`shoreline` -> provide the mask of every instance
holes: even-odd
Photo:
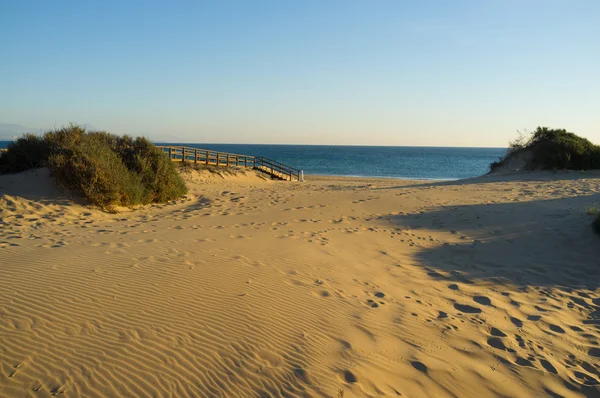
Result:
[[[322,174],[305,174],[305,178],[311,177],[340,178],[370,179],[394,180],[409,181],[433,181],[431,182],[440,181],[457,181],[481,177],[481,176],[462,178],[426,178],[408,177],[386,176],[378,176],[356,175],[344,175]]]

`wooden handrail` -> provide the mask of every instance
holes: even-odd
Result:
[[[279,162],[275,160],[268,158],[262,158],[266,161],[269,161],[274,163],[279,164],[283,166],[293,170],[298,170],[291,166],[287,165]]]
[[[157,145],[157,147],[162,148],[170,148],[183,149],[192,151],[196,150],[204,152],[207,152],[218,153],[222,155],[238,156],[243,157],[256,157],[254,156],[247,155],[232,153],[224,152],[220,151],[210,150],[199,148],[182,146],[164,145]]]
[[[239,166],[257,169],[270,175],[276,178],[292,181],[294,180],[301,181],[302,171],[293,167],[269,158],[238,154],[183,146],[174,146],[158,145],[157,147],[167,154],[171,160],[184,162],[190,161],[207,165],[226,166]]]
[[[282,164],[277,162],[273,162],[266,158],[261,158],[261,164],[264,165],[272,166],[276,168],[280,171],[291,172],[297,173],[299,170],[291,168]]]

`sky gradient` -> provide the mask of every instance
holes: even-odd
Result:
[[[509,0],[447,1],[352,0],[254,1],[239,0],[174,2],[142,1],[18,1],[0,2],[0,122],[45,129],[71,122],[91,125],[114,133],[143,135],[156,140],[178,142],[460,146],[506,146],[518,130],[533,129],[538,125],[565,128],[600,144],[600,1]]]

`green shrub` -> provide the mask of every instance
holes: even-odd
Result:
[[[70,147],[62,147],[48,158],[48,165],[58,182],[72,190],[80,192],[92,203],[104,208],[109,208],[116,205],[121,206],[130,206],[145,203],[143,199],[144,188],[138,175],[129,171],[116,152],[112,150],[102,135],[94,133],[87,133],[77,141],[66,142],[65,145],[74,145]]]
[[[600,202],[596,202],[595,204],[586,208],[586,210],[587,214],[595,216],[600,215]]]
[[[164,152],[147,139],[141,137],[133,138],[129,136],[124,136],[118,138],[114,144],[115,150],[120,156],[127,168],[140,176],[143,184],[146,190],[144,200],[147,202],[164,202],[184,195],[187,191],[185,184],[173,163]]]
[[[600,146],[595,145],[588,140],[578,136],[563,129],[550,129],[546,127],[538,127],[531,135],[528,140],[522,136],[515,141],[510,143],[510,147],[506,155],[499,162],[494,162],[489,166],[492,171],[496,168],[505,164],[508,159],[525,151],[531,153],[531,158],[527,166],[528,169],[542,169],[546,170],[567,169],[577,170],[600,169]]]
[[[80,145],[81,141],[87,134],[92,134],[86,132],[86,129],[77,125],[71,124],[67,127],[64,127],[46,132],[43,138],[48,147],[49,154],[56,153],[68,149],[73,149]]]
[[[13,142],[9,143],[7,150],[0,157],[0,173],[7,173],[20,172],[32,168],[43,167],[48,154],[47,147],[43,138],[33,134],[26,134]]]
[[[526,147],[530,147],[533,151],[533,157],[532,162],[544,169],[571,169],[582,170],[596,168],[600,168],[600,147],[593,144],[588,140],[578,136],[563,129],[554,130],[538,127]]]
[[[48,166],[58,183],[84,195],[90,202],[103,208],[109,209],[115,206],[130,206],[142,204],[165,202],[184,195],[187,191],[185,184],[167,155],[145,138],[122,137],[104,132],[88,132],[77,124],[45,133],[43,137],[28,135],[9,145],[8,151],[0,157],[0,171],[5,172],[22,171],[33,167]]]

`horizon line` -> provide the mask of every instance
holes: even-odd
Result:
[[[165,144],[195,144],[202,145],[200,144],[217,145],[261,145],[284,146],[329,146],[334,147],[334,146],[357,147],[404,147],[427,148],[468,148],[491,149],[508,149],[508,146],[463,146],[441,145],[385,145],[363,144],[311,144],[283,143],[236,143],[214,142],[175,142],[159,140],[150,140],[154,143]]]
[[[138,136],[150,139],[153,143],[168,144],[192,144],[199,145],[203,144],[212,145],[250,145],[293,146],[323,146],[334,147],[338,146],[343,147],[399,147],[428,148],[469,148],[492,149],[508,149],[510,146],[472,146],[450,145],[388,145],[366,144],[319,144],[279,143],[258,143],[238,142],[234,143],[228,142],[188,142],[180,141],[182,142],[156,139],[152,139],[143,135]],[[11,142],[23,135],[19,136],[7,137],[0,137],[0,142]]]

